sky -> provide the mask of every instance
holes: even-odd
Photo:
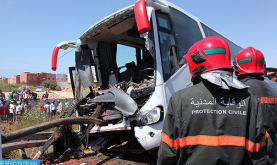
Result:
[[[34,72],[67,73],[69,66],[74,66],[74,51],[68,52],[72,49],[60,50],[59,55],[61,57],[58,61],[57,72],[51,71],[51,57],[54,46],[60,42],[71,40],[76,41],[84,31],[103,18],[120,9],[135,3],[137,0],[80,0],[80,1],[66,0],[0,0],[0,36],[1,40],[0,45],[0,77],[5,77],[12,78],[12,76],[20,74],[24,71]],[[244,48],[251,46],[263,52],[268,67],[277,67],[277,60],[276,56],[277,50],[277,0],[213,0],[209,1],[203,0],[169,0],[173,3],[195,16],[200,20],[226,37]]]

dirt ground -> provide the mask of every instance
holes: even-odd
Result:
[[[99,164],[108,165],[140,165],[155,164],[153,163],[147,162],[147,163],[142,160],[129,160],[123,159],[117,156],[115,157],[106,156],[101,154],[93,156],[92,156],[85,158],[79,159],[81,160],[72,159],[68,161],[64,162],[63,163],[63,164],[70,165],[77,165],[75,164],[82,165],[101,165]],[[129,158],[132,159],[137,156],[135,155],[133,155],[133,158],[132,158],[132,156]],[[141,161],[143,162],[140,162]]]
[[[73,94],[72,91],[51,91],[50,90],[48,99],[60,99],[73,98]],[[35,92],[38,94],[38,97],[40,100],[45,92]]]
[[[97,153],[99,154],[92,154],[80,159],[71,159],[67,161],[61,162],[57,159],[50,161],[52,160],[41,160],[41,164],[56,164],[60,163],[64,165],[111,165],[115,164],[116,165],[147,165],[156,164],[157,159],[156,155],[150,155],[146,153],[137,154],[127,153],[122,154],[122,153],[103,155],[102,153]]]

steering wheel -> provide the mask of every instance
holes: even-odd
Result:
[[[143,79],[147,78],[145,79],[153,79],[154,77],[154,69],[152,68],[146,68],[141,70],[140,70],[139,74],[139,78]]]

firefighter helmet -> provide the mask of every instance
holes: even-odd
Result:
[[[242,50],[235,56],[234,61],[234,68],[238,75],[253,73],[258,73],[263,74],[265,69],[265,61],[264,56],[261,51],[258,50],[252,47],[247,47],[247,48]]]
[[[213,36],[212,37],[208,37],[197,42],[192,46],[190,48],[187,53],[184,57],[188,63],[190,72],[193,77],[212,70],[221,69],[232,69],[230,62],[230,51],[228,43],[222,38]]]

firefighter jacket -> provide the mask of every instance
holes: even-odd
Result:
[[[240,90],[232,88],[229,90],[219,88],[204,79],[198,84],[175,93],[170,99],[167,114],[164,121],[164,125],[162,133],[162,140],[158,154],[158,159],[157,164],[164,164],[173,165],[177,164],[182,165],[186,164],[191,165],[200,165],[204,164],[211,165],[223,165],[227,164],[236,165],[242,164],[243,165],[252,164],[252,158],[257,159],[265,154],[272,143],[269,135],[263,127],[263,122],[259,103],[256,97],[254,97],[246,90]]]
[[[263,115],[264,125],[271,138],[275,143],[274,145],[277,145],[276,142],[275,136],[277,133],[277,92],[272,89],[267,83],[263,81],[263,78],[255,78],[249,77],[242,80],[246,85],[250,86],[249,91],[257,97],[261,105]],[[267,156],[266,156],[259,160],[254,162],[255,165],[261,164],[262,165],[270,164],[274,164],[274,150],[272,150],[272,153]]]

